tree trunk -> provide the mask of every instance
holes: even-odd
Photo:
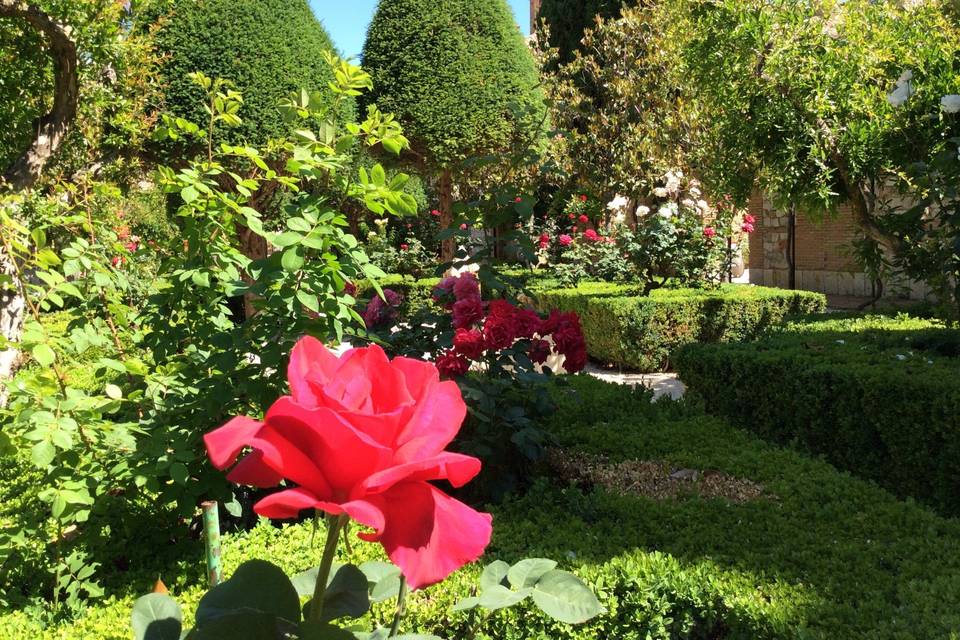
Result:
[[[441,214],[440,219],[440,226],[441,230],[446,230],[451,228],[454,220],[453,212],[452,177],[450,169],[444,169],[440,176],[439,190],[440,210]],[[441,260],[444,262],[452,262],[456,254],[456,238],[450,238],[442,241],[441,252]]]
[[[40,177],[45,166],[56,152],[66,136],[76,116],[79,90],[77,48],[69,27],[58,22],[35,6],[18,0],[0,0],[0,16],[24,19],[45,38],[54,65],[55,79],[53,110],[40,118],[34,139],[18,158],[5,170],[4,179],[14,191],[19,191],[31,188]]]
[[[24,20],[44,37],[54,65],[55,82],[53,107],[49,113],[40,118],[33,141],[5,171],[0,188],[22,191],[30,189],[40,178],[44,168],[60,147],[75,119],[77,112],[79,92],[77,48],[69,26],[60,23],[34,5],[18,0],[0,0],[0,16]],[[22,332],[25,303],[22,290],[14,289],[0,293],[0,335],[9,342],[19,342]],[[4,382],[12,377],[20,358],[19,350],[10,348],[0,353],[0,392],[0,407],[5,406],[7,399],[7,386]],[[11,260],[16,259],[0,250],[0,273],[9,273],[13,267]]]
[[[268,257],[268,247],[266,239],[245,227],[241,227],[239,232],[241,252],[248,258],[255,261]],[[244,295],[244,315],[246,319],[250,319],[257,313],[253,303],[256,298],[254,294],[248,293]],[[242,278],[249,284],[255,283],[249,274],[244,273]]]

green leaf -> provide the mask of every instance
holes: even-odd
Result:
[[[45,231],[39,228],[35,228],[30,232],[30,236],[33,241],[35,247],[39,249],[45,246],[47,241],[47,237]]]
[[[55,353],[48,344],[42,344],[35,345],[31,351],[31,353],[34,359],[43,367],[50,367],[56,361]]]
[[[557,562],[547,559],[541,559],[536,558],[522,560],[511,567],[507,575],[510,584],[513,588],[518,589],[529,587],[533,587],[540,579],[543,575],[556,568]]]
[[[105,392],[108,397],[115,400],[120,400],[123,396],[122,390],[117,385],[113,384],[107,384],[105,387]]]
[[[302,234],[294,231],[289,231],[272,237],[272,240],[274,245],[279,248],[284,248],[300,243],[303,236]]]
[[[152,593],[141,597],[134,603],[131,618],[134,640],[179,640],[182,630],[182,611],[180,606],[170,595],[159,593]]]
[[[55,456],[56,452],[54,445],[50,442],[45,440],[37,443],[31,449],[31,460],[36,467],[41,468],[45,468],[51,463]]]
[[[485,589],[480,596],[478,605],[488,610],[493,611],[513,606],[530,596],[533,590],[529,588],[515,592],[503,586],[498,584]]]
[[[335,572],[331,570],[331,576],[324,597],[323,614],[322,618],[325,622],[343,617],[357,618],[366,613],[370,607],[367,577],[354,565],[349,564],[338,567]],[[305,611],[309,609],[310,603],[305,606]]]
[[[277,615],[254,610],[232,611],[216,618],[205,621],[202,625],[198,622],[198,626],[189,636],[190,640],[276,640],[281,637],[278,633]]]
[[[169,470],[170,476],[177,484],[185,485],[190,476],[187,468],[182,462],[176,462],[171,465]]]
[[[199,602],[196,613],[197,626],[204,626],[216,618],[241,609],[249,609],[270,614],[292,622],[300,621],[300,607],[298,594],[290,580],[282,570],[274,564],[261,560],[251,560],[241,565],[230,579],[208,591]]]
[[[379,164],[375,164],[371,171],[371,178],[373,182],[376,186],[386,186],[386,174],[384,168]]]
[[[357,637],[351,632],[329,624],[329,623],[313,621],[305,621],[300,624],[299,631],[299,640],[356,640]]]
[[[199,271],[194,271],[191,275],[191,279],[194,285],[200,287],[207,288],[210,286],[210,282],[209,273],[205,271],[201,271],[197,270]]]
[[[360,565],[360,569],[367,578],[370,589],[370,598],[372,602],[378,603],[397,597],[400,589],[400,569],[391,563],[378,561],[369,561]]]
[[[320,310],[320,304],[317,296],[311,294],[303,290],[298,290],[296,296],[297,298],[303,306],[312,311],[318,313]]]
[[[305,263],[304,258],[299,247],[295,246],[287,249],[284,252],[281,259],[281,264],[286,271],[290,273],[294,273],[300,270]]]
[[[286,222],[289,229],[293,231],[307,233],[311,231],[312,227],[305,219],[298,217],[288,218]]]
[[[467,597],[458,602],[452,609],[452,611],[457,612],[465,611],[470,610],[477,607],[480,603],[480,599],[477,597]]]
[[[504,586],[507,578],[510,567],[505,561],[497,560],[486,567],[480,577],[480,587],[481,593],[495,586]]]
[[[556,620],[568,624],[579,624],[587,621],[606,611],[591,590],[576,576],[571,573],[559,570],[552,570],[541,577],[534,588],[532,595],[533,600],[542,611]]]
[[[197,189],[193,186],[188,186],[181,190],[180,195],[183,201],[187,204],[194,202],[199,196]]]

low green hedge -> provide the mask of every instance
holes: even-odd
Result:
[[[943,328],[933,321],[872,316],[797,324],[752,345],[693,345],[682,350],[675,360],[683,380],[705,400],[709,410],[729,418],[773,442],[791,444],[823,456],[838,467],[873,480],[901,496],[912,496],[951,516],[960,514],[960,331]]]
[[[682,345],[697,342],[741,342],[753,339],[790,316],[823,312],[827,300],[822,294],[740,285],[725,285],[718,290],[674,289],[657,289],[648,297],[640,296],[637,286],[602,283],[585,283],[575,289],[536,290],[537,306],[544,310],[555,309],[577,312],[581,318],[589,355],[595,360],[641,371],[661,371],[671,368],[673,352]]]
[[[764,485],[763,498],[737,503],[693,495],[667,500],[542,480],[528,492],[494,508],[494,538],[487,559],[515,560],[530,556],[553,557],[587,581],[603,602],[608,613],[581,627],[559,626],[529,607],[500,614],[482,623],[482,637],[500,640],[647,640],[736,638],[740,639],[909,640],[956,638],[960,627],[960,522],[941,517],[915,504],[900,502],[873,484],[839,473],[826,463],[769,444],[714,417],[706,416],[695,403],[651,402],[649,395],[579,376],[557,382],[558,413],[546,426],[566,450],[602,455],[612,462],[631,460],[663,461],[676,468],[711,470]],[[45,629],[22,612],[0,616],[0,637],[11,640],[124,640],[129,638],[129,609],[136,594],[148,590],[159,574],[191,618],[202,589],[203,567],[199,547],[191,560],[163,564],[144,553],[128,575],[128,584],[69,624]],[[266,558],[293,572],[314,564],[320,552],[309,524],[277,528],[265,523],[250,532],[224,536],[224,562],[228,575],[243,559]],[[465,638],[466,617],[449,609],[476,581],[480,568],[471,565],[444,584],[413,595],[406,631],[431,632],[448,639]],[[353,559],[359,561],[378,555],[378,545],[354,544]],[[371,616],[385,621],[390,607],[376,609]]]

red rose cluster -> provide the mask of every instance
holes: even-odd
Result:
[[[512,348],[520,341],[528,341],[527,354],[533,363],[544,364],[553,351],[565,356],[564,367],[570,373],[580,372],[586,364],[586,345],[577,313],[561,313],[554,310],[546,320],[532,310],[519,308],[506,300],[498,299],[485,304],[481,299],[479,283],[474,273],[466,273],[459,277],[447,277],[434,289],[434,299],[452,314],[455,331],[452,348],[439,354],[435,364],[446,378],[462,376],[469,370],[472,362],[481,360],[485,352]]]

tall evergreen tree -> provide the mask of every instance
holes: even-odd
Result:
[[[520,117],[517,113],[543,112],[544,106],[535,63],[505,0],[381,0],[371,25],[363,53],[363,65],[374,79],[374,90],[364,99],[377,104],[382,111],[396,114],[412,144],[412,152],[428,173],[439,180],[441,223],[447,229],[452,222],[452,187],[463,161],[472,157],[505,152],[520,130],[532,126],[536,119]],[[455,246],[452,241],[446,241],[442,257],[452,259]]]
[[[156,37],[158,50],[167,56],[163,69],[163,79],[166,85],[163,108],[174,114],[200,124],[206,121],[200,90],[188,77],[189,73],[199,71],[210,77],[230,80],[243,95],[242,127],[223,130],[224,137],[233,142],[261,143],[268,138],[288,133],[277,104],[302,89],[326,91],[333,76],[322,54],[333,49],[332,42],[306,0],[169,0],[169,15],[159,19],[160,28]]]
[[[619,17],[623,7],[630,0],[542,0],[538,17],[548,24],[550,32],[550,45],[559,49],[561,62],[565,62],[573,59],[575,52],[581,48],[581,41],[586,30],[593,27],[597,16],[604,18],[612,18]]]

